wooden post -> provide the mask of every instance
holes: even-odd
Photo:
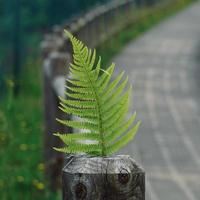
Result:
[[[118,155],[120,156],[106,157],[100,157],[78,156],[72,156],[68,161],[62,172],[63,194],[63,200],[145,200],[145,172],[135,162],[130,156],[124,155]]]
[[[49,181],[51,189],[55,190],[61,185],[60,182],[61,169],[63,164],[64,159],[63,155],[53,150],[53,147],[60,146],[62,145],[62,142],[53,135],[53,133],[58,132],[64,133],[70,130],[56,122],[55,118],[59,118],[63,119],[68,117],[58,108],[59,102],[58,96],[64,96],[64,91],[65,79],[67,72],[67,64],[70,60],[70,57],[65,53],[55,52],[51,52],[51,53],[44,63],[44,93],[45,127],[44,144],[45,148],[44,155],[45,160],[46,168],[45,174]]]
[[[105,9],[102,5],[101,7],[99,7],[98,11],[98,15],[95,20],[96,22],[96,32],[98,33],[98,37],[97,46],[98,46],[105,41],[105,25],[104,14],[103,14]]]
[[[91,37],[90,46],[88,47],[95,48],[98,44],[98,38],[99,40],[98,35],[98,33],[96,33],[96,23],[95,25],[96,20],[95,22],[96,16],[96,12],[94,11],[90,13],[90,18],[92,19],[88,20],[88,23],[89,29],[91,33]]]

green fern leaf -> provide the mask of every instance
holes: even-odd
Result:
[[[90,122],[77,121],[65,120],[56,119],[57,121],[64,125],[78,129],[83,129],[95,131],[98,131],[98,125]]]
[[[113,140],[114,140],[126,131],[127,131],[134,121],[136,117],[136,113],[130,117],[128,121],[124,122],[121,126],[121,124],[116,127],[115,129],[111,130],[110,129],[106,135],[105,140],[106,141],[113,142]]]
[[[75,80],[67,79],[67,83],[72,85],[76,87],[89,87],[89,82],[83,81],[79,81]]]
[[[96,56],[96,51],[88,48],[80,41],[67,31],[64,31],[71,41],[73,48],[73,63],[71,64],[69,69],[70,73],[70,79],[67,79],[66,86],[66,98],[60,98],[60,104],[59,108],[64,112],[78,117],[71,120],[61,119],[57,119],[58,122],[76,129],[80,129],[81,131],[73,134],[57,133],[54,135],[60,138],[67,146],[60,148],[54,148],[55,150],[66,153],[85,153],[97,156],[105,156],[114,153],[127,144],[131,140],[133,139],[139,127],[140,123],[139,121],[135,126],[132,125],[136,117],[136,113],[127,120],[126,115],[128,111],[131,92],[131,87],[128,83],[128,77],[124,79],[124,72],[120,73],[114,80],[111,80],[115,67],[113,63],[105,70],[101,69],[101,58]]]
[[[132,140],[137,132],[138,129],[140,125],[140,122],[138,122],[132,129],[118,140],[118,141],[111,145],[108,145],[106,149],[107,153],[106,151],[107,154],[111,154],[115,152],[120,148],[124,147],[130,140]]]
[[[69,147],[59,148],[54,148],[55,150],[60,152],[73,154],[76,153],[84,153],[82,152],[87,153],[93,155],[97,155],[101,153],[101,149],[100,145],[96,144],[97,145],[93,144],[86,144],[74,143],[68,146]]]
[[[116,79],[111,83],[110,84],[106,89],[105,93],[105,97],[107,95],[116,88],[117,84],[119,83],[122,78],[124,74],[124,72],[121,72],[120,75],[118,75]]]
[[[59,109],[66,113],[70,115],[73,115],[78,117],[91,119],[92,118],[94,119],[98,117],[98,116],[93,110],[89,109],[83,109],[83,108],[81,109],[73,108],[65,106],[63,109],[63,107],[59,107]]]
[[[99,134],[95,133],[91,133],[86,132],[82,133],[78,133],[68,134],[70,133],[66,134],[59,134],[61,133],[54,134],[54,135],[59,137],[64,143],[68,144],[73,143],[73,142],[78,140],[81,141],[90,140],[99,141],[100,139]]]

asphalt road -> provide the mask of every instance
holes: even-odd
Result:
[[[137,110],[138,118],[142,120],[142,125],[136,138],[123,150],[119,153],[133,155],[136,161],[144,167],[147,174],[146,187],[146,200],[200,200],[200,2],[198,1],[179,13],[169,18],[156,26],[136,40],[128,44],[119,55],[114,58],[119,69],[124,69],[127,73],[133,86],[133,105],[132,110]]]

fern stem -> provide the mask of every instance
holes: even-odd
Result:
[[[83,67],[89,81],[91,85],[92,91],[95,97],[97,106],[98,118],[99,123],[98,124],[99,132],[101,141],[100,145],[102,149],[101,150],[101,156],[105,156],[106,154],[106,148],[105,144],[104,137],[102,129],[102,116],[100,108],[100,104],[99,97],[96,91],[96,88],[94,86],[95,84],[93,80],[91,80],[88,72],[86,64],[84,58],[83,58],[79,48],[78,49],[78,45],[76,45],[76,41],[71,43],[76,46],[78,50],[79,54],[83,64],[84,64]],[[73,38],[70,39],[73,40]]]

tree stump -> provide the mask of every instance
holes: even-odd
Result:
[[[145,200],[145,172],[136,163],[131,157],[126,155],[122,155],[110,157],[92,157],[83,155],[85,156],[72,156],[68,161],[62,172],[63,192],[63,200]]]

